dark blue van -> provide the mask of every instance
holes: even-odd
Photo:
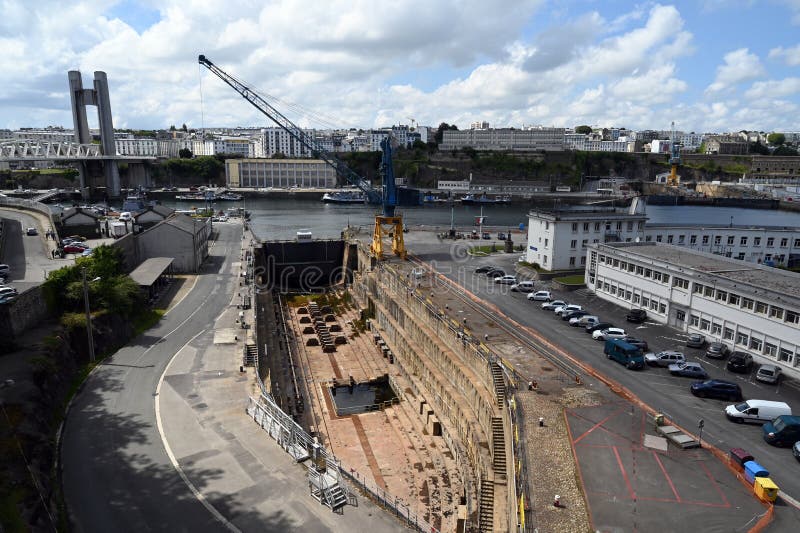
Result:
[[[800,416],[784,415],[780,415],[772,421],[765,423],[762,427],[763,437],[766,442],[772,445],[780,447],[790,447],[796,442],[800,441]]]
[[[629,369],[642,369],[645,365],[644,357],[641,349],[636,346],[619,339],[609,339],[605,341],[604,352],[608,358],[616,361],[621,364],[625,365]]]

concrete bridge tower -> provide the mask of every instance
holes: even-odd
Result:
[[[101,146],[103,155],[107,157],[112,157],[116,156],[114,133],[107,78],[106,73],[101,71],[94,72],[94,89],[83,89],[81,71],[69,71],[68,75],[75,136],[75,141],[82,144],[90,143],[92,139],[87,120],[86,106],[93,105],[97,107]],[[105,180],[106,193],[109,198],[118,198],[120,194],[120,179],[116,159],[106,159],[103,163],[103,169]],[[89,196],[87,178],[88,174],[87,163],[80,163],[81,187],[85,196]]]

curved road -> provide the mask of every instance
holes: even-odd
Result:
[[[159,379],[173,354],[199,333],[213,326],[214,320],[230,302],[234,277],[229,274],[232,259],[239,261],[241,242],[241,226],[218,225],[219,236],[192,291],[154,327],[138,337],[96,368],[74,400],[67,417],[61,448],[62,482],[66,501],[77,531],[142,531],[161,530],[194,532],[227,530],[198,500],[173,468],[156,429],[154,397]],[[198,489],[204,489],[199,480],[216,476],[215,472],[189,472]]]
[[[4,220],[3,231],[5,235],[0,263],[7,263],[10,267],[9,284],[18,288],[21,292],[31,286],[40,284],[45,278],[45,273],[65,265],[66,260],[53,260],[50,254],[50,250],[44,236],[44,231],[49,227],[43,227],[42,221],[44,217],[35,213],[21,210],[0,208],[0,217]],[[28,227],[36,227],[39,234],[35,236],[28,236],[25,232]]]

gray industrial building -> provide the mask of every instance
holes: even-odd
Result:
[[[157,257],[169,257],[173,258],[172,268],[174,272],[195,273],[199,271],[200,266],[208,255],[208,241],[211,231],[211,222],[207,219],[192,218],[182,214],[177,214],[136,235],[136,250],[139,260]]]

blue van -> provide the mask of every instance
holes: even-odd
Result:
[[[772,445],[780,447],[791,447],[795,442],[800,441],[800,416],[784,415],[780,415],[772,421],[765,423],[762,427],[763,437],[766,442]]]
[[[641,349],[620,339],[609,339],[605,341],[604,352],[608,358],[614,360],[632,370],[644,368],[645,364],[644,357]]]

